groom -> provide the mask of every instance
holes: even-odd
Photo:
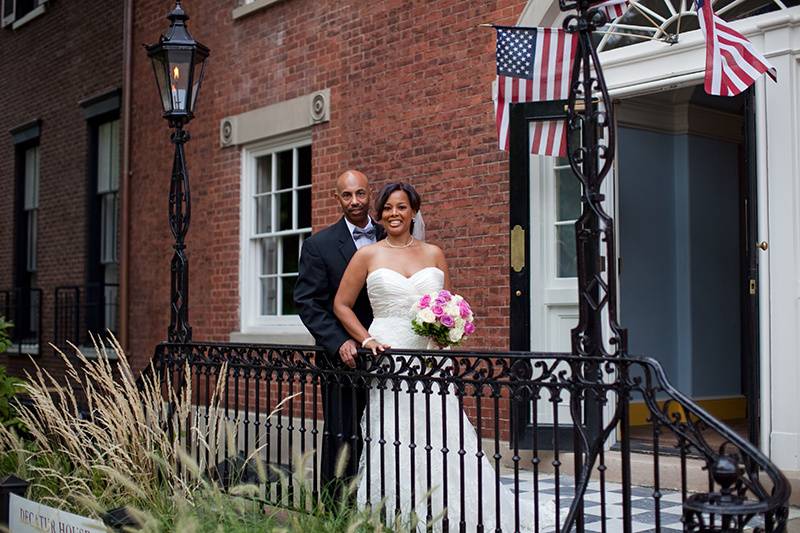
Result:
[[[326,370],[344,368],[355,364],[357,344],[338,321],[333,311],[333,302],[345,269],[357,249],[382,239],[385,235],[382,227],[374,223],[369,216],[370,192],[368,180],[363,173],[349,169],[337,178],[334,193],[344,215],[338,222],[320,231],[304,241],[300,255],[299,274],[293,295],[303,323],[315,338],[316,343],[325,349],[327,355],[316,361],[319,367]],[[347,453],[347,462],[343,473],[346,478],[356,476],[358,469],[358,462],[361,449],[360,420],[366,404],[366,390],[346,384],[351,382],[347,377],[341,380],[322,381],[323,431],[320,482],[323,489],[335,479],[336,462],[341,453]],[[353,309],[360,322],[368,328],[373,318],[366,290],[362,290]],[[338,489],[333,487],[335,498]]]

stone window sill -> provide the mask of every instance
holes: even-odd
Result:
[[[252,2],[246,3],[234,9],[232,13],[232,18],[235,20],[245,17],[253,13],[284,0],[253,0]]]
[[[15,30],[34,19],[44,14],[45,12],[45,4],[42,4],[32,10],[22,17],[14,21],[12,25],[12,29]]]

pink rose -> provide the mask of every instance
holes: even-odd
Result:
[[[466,319],[470,315],[471,311],[469,304],[466,301],[462,300],[459,304],[459,309],[461,318]]]
[[[426,308],[430,305],[431,301],[431,299],[430,295],[426,294],[420,299],[419,304],[418,304],[420,308]]]
[[[444,314],[444,310],[441,304],[434,303],[434,304],[431,308],[431,310],[436,317],[440,317]]]
[[[453,327],[455,323],[453,317],[449,316],[451,315],[443,314],[445,315],[441,316],[439,320],[440,320],[441,324],[449,328]]]
[[[452,295],[449,291],[445,290],[441,290],[438,295],[438,296],[437,300],[439,298],[443,299],[446,302],[451,300],[452,296]]]
[[[475,327],[473,323],[471,322],[467,322],[464,327],[464,331],[466,335],[470,335],[475,332]]]

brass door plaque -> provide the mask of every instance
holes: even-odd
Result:
[[[518,273],[524,269],[525,265],[525,230],[519,225],[515,225],[511,232],[511,266],[514,271]]]

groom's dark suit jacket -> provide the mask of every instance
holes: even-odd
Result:
[[[336,223],[305,240],[301,252],[298,280],[295,287],[294,296],[302,321],[314,337],[317,344],[325,348],[328,359],[317,361],[317,365],[326,370],[344,366],[337,351],[350,336],[337,319],[333,311],[333,302],[344,272],[357,249],[344,218]],[[328,383],[329,376],[322,376],[323,430],[320,478],[322,487],[328,487],[335,478],[335,468],[339,455],[346,444],[349,455],[344,473],[345,478],[356,476],[362,444],[359,423],[366,404],[366,392],[363,386],[348,385],[346,380],[331,379]],[[370,326],[373,316],[366,289],[362,289],[353,308],[357,317],[366,328]],[[333,484],[334,501],[338,501],[338,496],[341,484]],[[377,240],[384,236],[382,227],[375,225]]]
[[[329,364],[337,366],[342,364],[338,354],[338,349],[350,336],[339,322],[333,312],[333,302],[344,272],[350,260],[357,250],[343,216],[338,222],[320,231],[304,241],[301,253],[298,279],[295,287],[294,298],[298,306],[301,319],[314,338],[317,344],[325,348],[329,356]],[[353,309],[357,317],[366,329],[372,323],[373,315],[365,287],[359,295]],[[377,239],[381,239],[384,233],[382,227],[375,224]]]

